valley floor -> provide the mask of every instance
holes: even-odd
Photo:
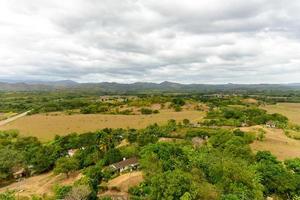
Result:
[[[16,129],[20,131],[21,135],[26,136],[34,136],[38,138],[43,141],[45,141],[53,139],[55,135],[64,135],[76,132],[77,133],[82,133],[96,130],[106,128],[144,128],[149,125],[155,123],[162,124],[166,123],[169,119],[174,119],[177,121],[181,121],[186,118],[193,122],[197,122],[201,120],[205,114],[205,112],[196,111],[192,111],[184,110],[186,111],[177,112],[166,110],[162,110],[159,114],[143,115],[123,115],[101,114],[80,114],[68,115],[60,113],[56,114],[41,114],[26,116],[10,123],[2,126],[0,126],[0,130],[5,130]]]

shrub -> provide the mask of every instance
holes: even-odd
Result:
[[[142,114],[147,115],[154,113],[153,112],[151,109],[147,108],[142,108],[141,111]]]

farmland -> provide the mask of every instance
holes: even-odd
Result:
[[[190,111],[186,110],[181,112],[176,112],[168,110],[162,110],[159,114],[143,115],[123,115],[101,114],[82,114],[66,115],[62,113],[48,114],[38,114],[24,117],[8,124],[0,127],[0,130],[4,130],[15,129],[19,130],[22,135],[27,136],[34,136],[44,141],[52,139],[56,135],[65,135],[71,133],[82,133],[90,131],[94,131],[99,129],[108,128],[145,128],[147,125],[155,123],[162,124],[167,122],[168,120],[173,119],[177,121],[181,121],[186,118],[193,122],[197,122],[202,119],[205,114],[204,112],[196,111]]]

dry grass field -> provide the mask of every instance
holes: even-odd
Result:
[[[0,126],[0,130],[16,129],[20,131],[21,135],[31,136],[35,136],[39,138],[44,141],[50,140],[56,135],[64,135],[75,132],[80,133],[106,128],[143,128],[150,124],[155,123],[161,124],[166,123],[169,119],[174,119],[177,121],[181,121],[186,118],[193,122],[196,122],[202,119],[205,113],[205,112],[194,111],[190,111],[186,110],[181,112],[175,112],[168,110],[161,110],[159,114],[145,115],[121,115],[99,114],[90,114],[86,115],[80,114],[69,115],[61,114],[52,115],[40,114],[30,116],[26,116],[3,126]]]
[[[300,124],[300,103],[279,103],[275,105],[268,105],[261,107],[266,110],[270,113],[279,113],[284,115],[290,119],[291,121],[291,122],[295,123]]]
[[[293,158],[300,157],[300,140],[291,139],[284,134],[283,130],[279,129],[274,129],[264,128],[260,126],[256,126],[254,127],[250,127],[242,128],[241,130],[254,132],[260,128],[263,128],[266,132],[266,137],[264,141],[255,141],[251,144],[251,148],[252,148],[254,152],[259,151],[263,151],[263,150],[272,152],[279,160],[283,160]]]

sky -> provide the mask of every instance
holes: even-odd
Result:
[[[207,1],[197,0],[64,0],[45,1],[41,0],[0,0],[0,80],[40,80],[44,81],[71,80],[82,82],[119,82],[123,83],[142,82],[155,82],[170,81],[184,83],[285,83],[300,82],[300,1],[268,0],[211,0]]]

